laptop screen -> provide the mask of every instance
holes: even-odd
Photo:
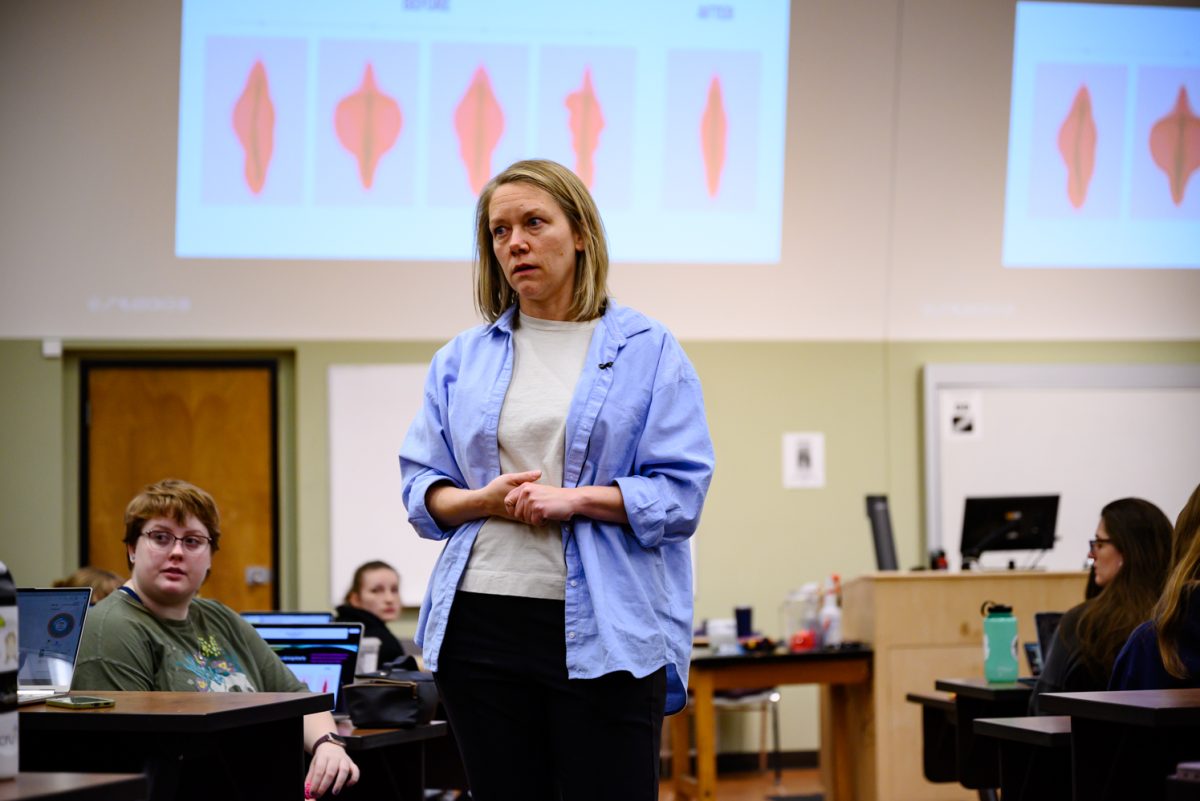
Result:
[[[285,626],[266,624],[253,624],[259,633],[289,669],[313,692],[330,692],[334,694],[334,714],[344,714],[345,706],[341,691],[342,685],[353,682],[362,631],[362,623]]]
[[[18,590],[19,642],[19,656],[18,685],[22,688],[52,688],[64,691],[70,687],[84,622],[91,595],[91,588],[55,588],[39,589],[23,588]]]
[[[1063,614],[1062,612],[1037,612],[1035,616],[1035,624],[1041,658],[1043,665],[1048,656],[1051,643]]]
[[[298,612],[264,611],[262,612],[242,612],[241,617],[252,624],[266,624],[274,626],[291,626],[333,623],[333,612]]]

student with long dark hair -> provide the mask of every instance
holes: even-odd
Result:
[[[1109,688],[1122,690],[1200,687],[1200,595],[1195,591],[1200,584],[1200,508],[1200,485],[1198,485],[1177,519],[1174,534],[1174,552],[1178,556],[1163,593],[1155,607],[1152,618],[1135,629],[1116,660]]]
[[[1064,615],[1047,654],[1045,664],[1030,702],[1031,713],[1040,714],[1038,699],[1042,693],[1092,691],[1105,689],[1115,660],[1126,639],[1136,626],[1148,617],[1164,586],[1170,554],[1172,534],[1170,522],[1158,507],[1142,499],[1124,498],[1110,503],[1103,508],[1095,537],[1089,544],[1094,563],[1096,582],[1102,589],[1097,596],[1071,609]]]

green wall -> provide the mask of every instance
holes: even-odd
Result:
[[[888,493],[901,563],[909,566],[923,562],[921,368],[924,363],[1200,363],[1200,342],[1097,343],[765,342],[685,342],[702,380],[718,466],[696,540],[697,618],[731,616],[734,605],[751,604],[760,630],[777,633],[779,604],[792,588],[835,572],[847,577],[873,569],[873,556],[862,498],[869,493]],[[330,364],[428,362],[438,342],[256,343],[81,343],[82,350],[67,342],[64,359],[43,359],[40,341],[0,339],[0,510],[0,553],[23,584],[44,584],[76,567],[78,527],[78,359],[80,355],[164,356],[169,355],[259,356],[272,353],[280,358],[282,596],[288,606],[320,608],[328,597],[329,493],[326,375]],[[827,487],[815,490],[784,490],[781,483],[781,435],[792,430],[825,433]],[[817,693],[810,688],[789,688],[783,701],[784,746],[788,751],[817,748]],[[754,750],[756,721],[752,715],[722,722],[725,750]],[[415,621],[411,611],[401,627],[410,632]]]

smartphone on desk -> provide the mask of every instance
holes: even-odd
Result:
[[[92,709],[113,707],[116,702],[112,699],[94,696],[66,696],[58,698],[53,698],[46,701],[47,706],[71,709]]]

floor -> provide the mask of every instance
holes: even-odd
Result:
[[[821,793],[822,787],[818,769],[784,770],[781,786],[775,786],[773,772],[722,775],[718,780],[717,789],[717,801],[764,801],[770,796],[803,796]],[[660,785],[660,801],[675,801],[675,796],[669,779]]]

